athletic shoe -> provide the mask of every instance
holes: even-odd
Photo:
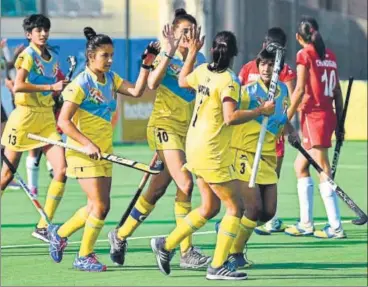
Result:
[[[123,265],[125,260],[125,254],[127,250],[127,246],[128,244],[126,240],[124,239],[122,240],[117,237],[117,231],[116,229],[111,231],[108,234],[108,238],[110,246],[110,257],[113,262],[118,265]]]
[[[314,231],[314,226],[308,227],[307,227],[303,225],[298,222],[294,225],[292,225],[286,228],[284,232],[285,232],[285,234],[292,236],[309,236],[313,235]]]
[[[48,232],[47,228],[37,228],[37,225],[35,229],[32,233],[32,236],[47,243],[49,243],[48,234]]]
[[[171,271],[170,268],[170,262],[176,250],[168,251],[164,249],[165,242],[165,238],[164,237],[160,237],[158,238],[152,238],[151,241],[151,247],[156,257],[157,264],[161,272],[166,275],[169,275]]]
[[[50,245],[49,248],[49,252],[51,257],[56,263],[60,263],[62,260],[64,249],[66,248],[67,244],[67,238],[63,238],[58,235],[57,232],[60,226],[56,225],[49,225],[48,228],[49,241]]]
[[[192,246],[188,251],[181,255],[180,262],[180,266],[181,268],[190,269],[196,269],[204,267],[207,267],[210,262],[212,258],[209,256],[202,255],[199,248],[196,248]]]
[[[79,254],[78,253],[73,263],[73,268],[77,270],[83,271],[94,272],[102,272],[107,270],[107,266],[99,262],[95,253],[92,253],[86,256],[79,256]]]
[[[254,232],[259,235],[270,235],[275,232],[283,232],[287,227],[280,219],[276,218],[271,220],[265,224],[254,229]]]
[[[242,272],[237,272],[235,266],[234,266],[227,261],[223,264],[223,265],[217,268],[214,268],[210,266],[208,267],[207,272],[206,279],[211,280],[243,280],[247,279],[247,274]]]
[[[254,263],[246,258],[246,253],[236,253],[234,254],[229,254],[227,261],[232,264],[233,264],[236,269],[241,268],[247,268],[251,267]]]
[[[13,180],[8,184],[7,189],[15,190],[19,190],[21,187],[18,183]]]
[[[321,230],[319,230],[314,232],[314,236],[317,238],[328,239],[342,239],[347,237],[344,231],[341,226],[339,229],[334,229],[328,224]]]
[[[271,231],[269,228],[268,230],[265,223],[264,225],[256,227],[254,230],[255,233],[259,235],[271,235]]]

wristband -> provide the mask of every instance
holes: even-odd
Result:
[[[173,56],[168,55],[165,51],[164,55],[170,59],[173,59]]]
[[[147,65],[142,63],[141,66],[141,68],[148,70],[150,70],[154,67],[151,65]]]

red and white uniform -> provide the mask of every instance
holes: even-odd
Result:
[[[331,137],[336,127],[337,121],[333,106],[334,96],[333,92],[339,79],[337,69],[336,56],[331,50],[326,49],[325,59],[321,60],[316,51],[313,45],[308,45],[298,52],[296,60],[297,64],[305,66],[308,74],[303,99],[299,107],[301,114],[301,123],[303,139],[303,144],[306,149],[310,149],[316,146],[327,148],[331,147]]]
[[[244,85],[250,82],[258,80],[260,76],[257,65],[256,60],[253,60],[242,66],[238,76],[240,80],[242,85]],[[296,78],[296,74],[294,70],[287,64],[284,64],[284,66],[279,76],[279,80],[284,83],[295,79]],[[283,157],[284,155],[285,147],[284,136],[282,135],[277,139],[276,144],[276,153],[277,157]]]

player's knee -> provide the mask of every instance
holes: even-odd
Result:
[[[2,172],[1,177],[1,187],[6,186],[12,181],[14,176],[13,176],[12,172],[8,169],[6,171]]]
[[[180,183],[180,187],[178,184],[179,189],[186,195],[189,196],[191,196],[193,188],[193,181],[190,179],[187,180],[181,184]]]
[[[106,201],[108,202],[99,202],[95,204],[94,205],[94,212],[99,218],[103,218],[104,219],[107,215],[110,209],[110,201]]]
[[[59,165],[53,168],[54,177],[57,178],[65,178],[66,172],[66,165]]]
[[[200,212],[201,216],[207,219],[210,219],[214,217],[219,213],[221,208],[221,204],[219,204],[216,202],[213,202],[211,203],[202,204],[200,208]]]

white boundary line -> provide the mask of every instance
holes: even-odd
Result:
[[[38,243],[40,244],[35,244],[15,245],[9,245],[1,246],[1,250],[28,247],[36,247],[49,246],[49,244],[45,243]],[[148,239],[156,237],[165,237],[169,235],[167,234],[163,234],[159,235],[144,236],[136,237],[131,237],[126,240],[130,241],[133,240]],[[196,232],[192,235],[202,235],[213,234],[216,232],[214,231],[205,231],[203,232]],[[68,242],[68,245],[80,244],[82,242],[80,241],[70,241],[72,242]],[[325,225],[327,223],[323,222],[316,222],[318,223],[313,224],[317,226],[321,225]],[[108,240],[107,239],[103,239],[101,240],[97,240],[96,243],[104,242],[108,242]],[[346,221],[342,221],[343,224],[347,224],[351,223],[351,219]]]

